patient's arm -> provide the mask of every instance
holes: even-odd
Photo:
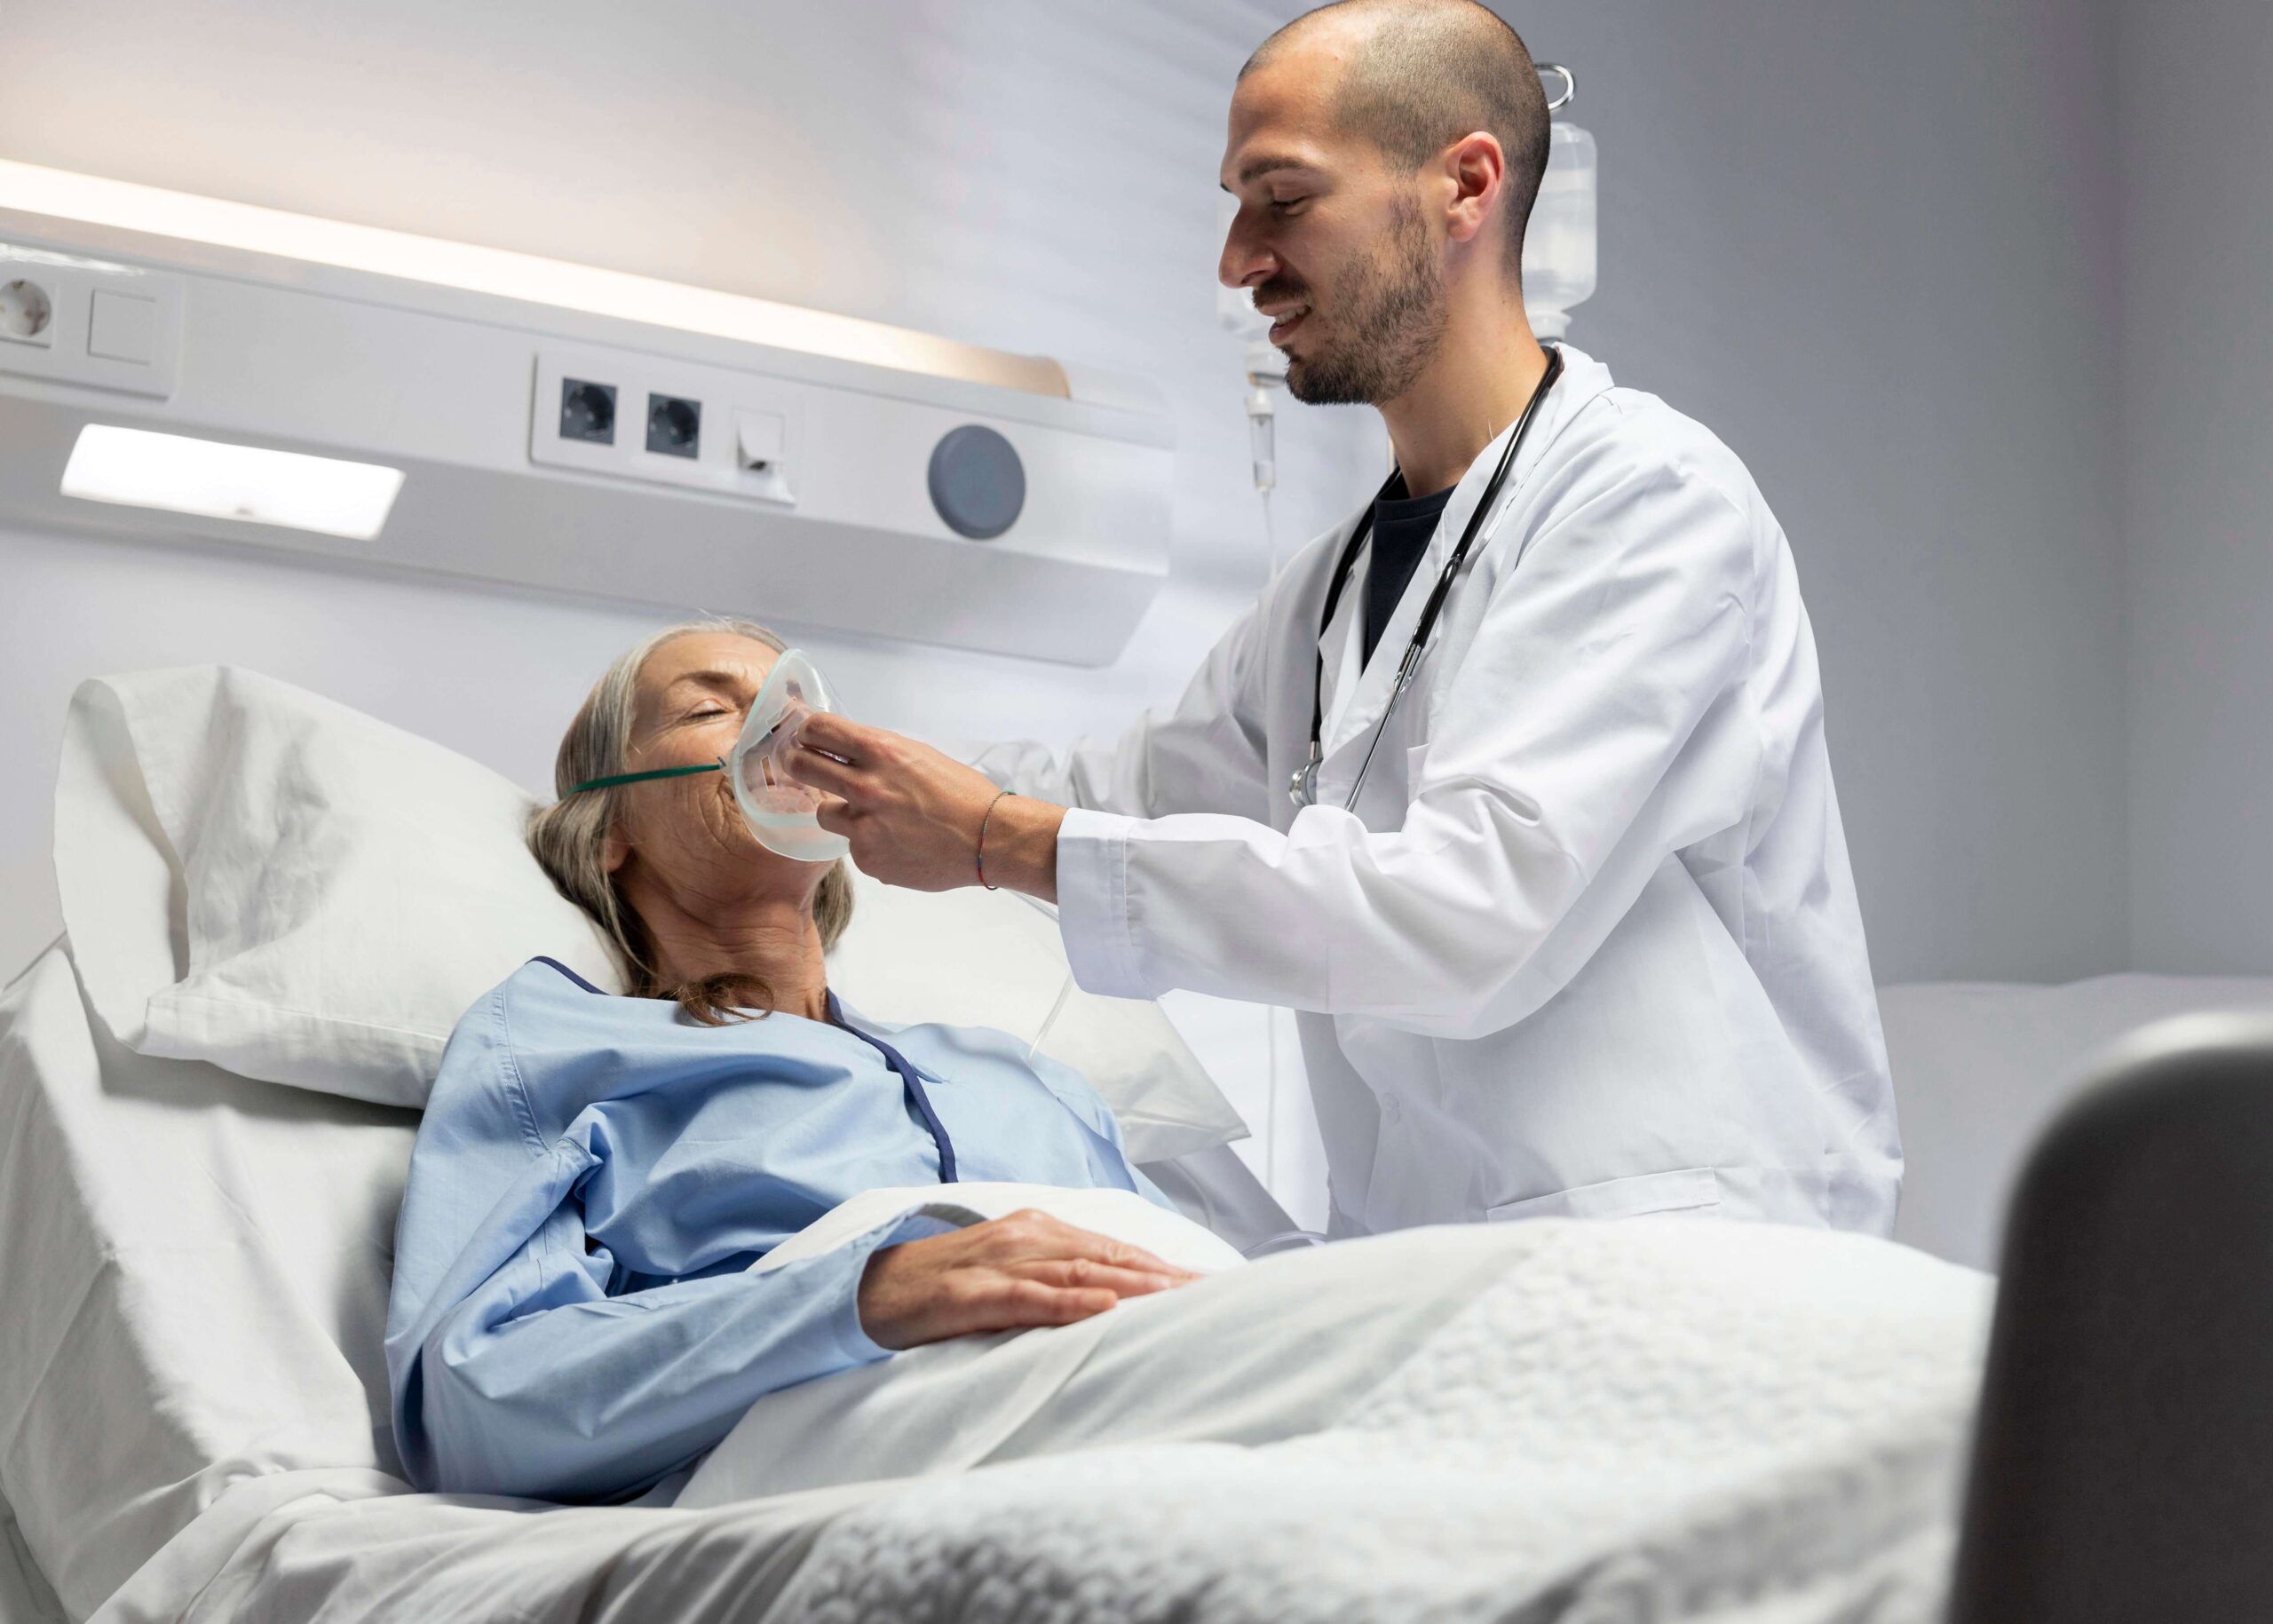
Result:
[[[469,1289],[426,1335],[398,1396],[399,1440],[411,1477],[424,1488],[588,1501],[635,1493],[720,1440],[754,1401],[774,1390],[884,1357],[891,1351],[967,1333],[1065,1324],[1192,1277],[1139,1249],[1031,1211],[939,1235],[939,1220],[903,1217],[832,1250],[767,1272],[730,1271],[608,1296],[613,1258],[590,1246],[575,1203],[558,1208],[532,1240]]]
[[[608,1295],[614,1260],[606,1248],[590,1249],[576,1204],[568,1202],[490,1273],[479,1259],[440,1294],[450,1305],[433,1320],[397,1383],[397,1437],[408,1473],[421,1488],[577,1501],[611,1500],[638,1492],[721,1439],[752,1402],[773,1390],[885,1357],[889,1350],[863,1334],[856,1305],[863,1269],[876,1247],[938,1232],[937,1221],[904,1217],[831,1250],[764,1273],[731,1271]]]
[[[732,1086],[714,1060],[690,1063],[684,1042],[642,1039],[633,1001],[596,997],[540,965],[475,1007],[454,1034],[420,1130],[398,1229],[386,1346],[397,1442],[407,1475],[421,1488],[600,1501],[638,1493],[720,1440],[754,1401],[781,1388],[882,1359],[892,1349],[972,1330],[1064,1323],[1142,1287],[1161,1266],[1107,1240],[1034,1217],[999,1221],[950,1245],[917,1247],[954,1228],[947,1220],[909,1212],[772,1269],[746,1266],[813,1216],[744,1161],[708,1160],[669,1102]],[[1113,1137],[1104,1105],[1042,1075],[1093,1134]],[[907,1250],[868,1275],[871,1255],[905,1243]],[[518,1008],[525,1041],[512,1043],[507,1018]]]
[[[902,1349],[963,1335],[1071,1323],[1111,1308],[1122,1297],[1146,1295],[1198,1278],[1144,1250],[1030,1209],[925,1240],[908,1241],[877,1250],[869,1257],[859,1292],[859,1313],[867,1335],[885,1348]]]

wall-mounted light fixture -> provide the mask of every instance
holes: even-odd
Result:
[[[0,161],[0,208],[522,300],[697,334],[1065,398],[1071,393],[1063,366],[1048,357],[1019,355],[869,321],[546,257],[361,226],[7,161]]]
[[[96,424],[82,430],[61,480],[62,494],[80,499],[293,528],[360,541],[373,540],[383,528],[404,479],[401,471],[379,465]]]

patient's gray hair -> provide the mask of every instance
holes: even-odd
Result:
[[[618,656],[597,683],[566,729],[555,759],[555,802],[532,812],[526,828],[527,844],[558,890],[592,917],[614,948],[633,995],[674,998],[696,1019],[710,1026],[743,1017],[752,1003],[770,1009],[772,991],[747,977],[716,978],[683,986],[663,985],[658,977],[649,935],[636,912],[624,902],[606,867],[606,849],[623,786],[571,794],[575,785],[628,772],[627,758],[635,718],[638,677],[649,658],[666,644],[690,634],[726,633],[742,636],[780,654],[787,647],[780,637],[762,625],[737,618],[711,618],[681,624],[656,633]],[[852,889],[845,865],[839,860],[823,878],[814,899],[814,917],[824,951],[833,947],[852,917]]]

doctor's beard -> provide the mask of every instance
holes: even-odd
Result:
[[[1322,340],[1307,357],[1288,353],[1287,385],[1295,398],[1308,404],[1382,404],[1402,396],[1433,358],[1446,325],[1442,275],[1416,200],[1408,193],[1393,202],[1390,227],[1377,252],[1348,264],[1334,280],[1331,312]],[[1307,294],[1305,286],[1281,279],[1257,288],[1258,303]]]

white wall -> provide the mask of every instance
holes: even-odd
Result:
[[[1572,339],[1715,426],[1751,463],[1794,540],[1825,666],[1833,757],[1881,979],[1968,975],[2056,978],[2119,966],[2126,951],[2122,584],[2113,471],[2111,40],[2101,12],[2036,0],[1840,0],[1795,11],[1779,0],[1604,6],[1576,0],[1508,5],[1540,54],[1577,66],[1580,118],[1603,143],[1603,291],[1580,313]],[[0,155],[702,282],[1152,375],[1181,421],[1176,581],[1120,665],[1094,673],[828,639],[819,652],[876,720],[920,731],[1073,733],[1168,696],[1255,582],[1257,527],[1230,343],[1212,324],[1216,170],[1227,86],[1247,50],[1296,6],[1284,0],[1162,0],[1115,6],[982,0],[818,6],[772,0],[519,4],[85,0],[10,12],[0,63]],[[652,622],[639,613],[241,556],[0,534],[0,734],[17,769],[0,781],[0,960],[19,960],[57,928],[46,866],[48,780],[66,697],[81,676],[122,666],[229,658],[326,691],[542,785],[555,731],[603,660]],[[1381,440],[1364,413],[1292,409],[1282,420],[1281,535],[1311,534],[1371,486]],[[1244,1102],[1255,1101],[1254,1019],[1185,1005]]]
[[[1792,540],[1822,660],[1832,756],[1878,979],[2062,978],[2120,968],[2126,958],[2122,565],[2115,490],[2112,38],[2101,8],[2064,0],[1746,0],[1607,5],[1590,0],[1503,0],[1538,57],[1572,62],[1580,80],[1575,114],[1602,143],[1601,292],[1580,311],[1572,338],[1712,426],[1746,459]]]
[[[2273,10],[2258,0],[2128,0],[2122,9],[2124,505],[2128,543],[2133,955],[2139,970],[2273,974]]]

